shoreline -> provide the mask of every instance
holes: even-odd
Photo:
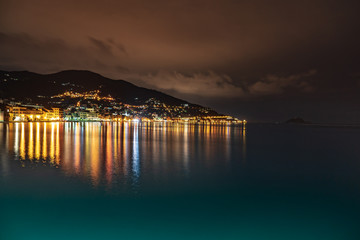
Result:
[[[0,123],[74,123],[72,122],[79,123],[108,123],[106,122],[115,123],[164,123],[168,123],[189,124],[196,124],[217,125],[246,125],[248,122],[220,122],[190,122],[185,121],[181,122],[175,121],[140,121],[142,120],[136,121],[131,120],[127,121],[122,121],[102,120],[92,120],[72,121],[62,121],[58,120],[56,121],[0,121]]]

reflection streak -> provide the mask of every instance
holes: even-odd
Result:
[[[41,144],[40,141],[40,124],[38,121],[36,124],[36,129],[35,146],[35,159],[38,160],[40,159],[40,151],[41,153],[40,144]]]
[[[187,176],[196,171],[192,170],[199,167],[206,168],[231,164],[227,159],[231,159],[232,147],[236,146],[235,141],[242,145],[242,157],[244,162],[246,155],[246,132],[245,127],[235,128],[231,126],[219,126],[163,123],[162,125],[157,123],[62,123],[42,123],[11,123],[5,132],[9,151],[13,151],[16,157],[26,164],[36,164],[39,160],[52,166],[58,167],[68,175],[77,175],[89,178],[93,185],[105,184],[112,187],[114,183],[130,183],[139,187],[145,173],[151,172],[156,179],[166,178],[169,173],[176,172]],[[219,160],[218,152],[223,152],[226,158]],[[197,162],[191,161],[197,158]],[[36,159],[34,163],[30,161]]]

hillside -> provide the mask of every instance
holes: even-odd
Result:
[[[166,104],[173,105],[177,105],[186,104],[186,101],[173,97],[155,90],[148,89],[136,86],[123,80],[113,80],[89,71],[69,70],[51,74],[44,75],[26,71],[8,72],[4,71],[0,71],[0,97],[2,98],[9,99],[14,98],[18,100],[31,99],[35,102],[43,102],[42,98],[37,96],[43,96],[48,97],[63,93],[67,91],[80,92],[84,92],[96,90],[100,90],[102,95],[106,96],[110,94],[114,98],[125,103],[132,104],[142,104],[147,100],[151,98],[155,98]]]
[[[6,105],[41,106],[49,108],[55,107],[74,112],[86,109],[94,109],[95,112],[103,116],[120,116],[143,117],[160,119],[186,117],[224,116],[211,109],[196,105],[160,92],[155,90],[139,87],[133,84],[123,80],[116,80],[110,79],[89,71],[69,70],[51,74],[41,74],[25,71],[10,72],[4,71],[0,71],[0,101]]]

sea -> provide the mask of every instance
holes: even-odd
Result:
[[[360,128],[353,127],[248,123],[244,125],[225,125],[119,122],[31,122],[27,123],[0,123],[0,240],[127,239],[184,239],[289,240],[360,240]]]

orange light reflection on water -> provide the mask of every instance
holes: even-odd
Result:
[[[40,145],[41,145],[40,138],[40,124],[38,121],[36,124],[36,129],[35,146],[35,159],[38,160],[40,159],[41,148]]]
[[[230,126],[194,125],[190,124],[148,123],[108,123],[74,123],[39,122],[35,123],[12,123],[7,125],[6,136],[9,151],[13,151],[16,157],[20,159],[22,164],[30,164],[38,162],[59,168],[68,175],[76,175],[89,178],[94,186],[101,184],[112,185],[114,181],[127,181],[131,179],[135,185],[141,180],[143,171],[150,171],[157,176],[164,177],[174,169],[187,175],[191,173],[191,168],[196,164],[206,168],[212,167],[219,162],[213,162],[214,154],[222,152],[221,158],[224,164],[229,164],[234,139],[238,137],[238,142],[242,145],[241,149],[243,161],[245,164],[246,150],[246,131],[245,127],[234,128]],[[196,163],[191,160],[196,159]]]

